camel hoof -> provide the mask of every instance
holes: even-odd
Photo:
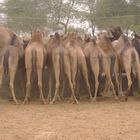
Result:
[[[54,103],[54,101],[52,101],[48,104],[53,105]]]
[[[45,106],[47,104],[46,101],[43,100],[42,102]]]
[[[90,98],[90,102],[93,103],[93,98]]]
[[[122,99],[121,100],[122,102],[126,102],[128,99],[128,97],[124,96],[120,98]]]
[[[47,100],[47,102],[50,102],[52,100],[51,97],[48,97]]]
[[[77,105],[79,104],[78,100],[75,101]]]
[[[128,97],[125,97],[125,101],[128,101]]]
[[[97,99],[96,98],[93,98],[92,102],[95,102],[93,103],[97,102]]]
[[[119,101],[120,100],[116,95],[115,100],[115,101]]]
[[[15,105],[19,105],[19,104],[16,100],[14,103]]]
[[[7,101],[12,102],[13,100],[13,98],[9,98],[9,100]]]
[[[76,100],[74,100],[70,99],[68,102],[68,103],[77,104],[78,106],[79,102]]]
[[[22,105],[23,104],[24,105],[28,103],[28,101],[23,101]]]
[[[58,97],[57,99],[60,103],[61,100],[62,102],[61,97]]]
[[[73,101],[73,104],[75,104],[79,105],[79,102],[77,101]]]

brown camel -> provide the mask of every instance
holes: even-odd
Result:
[[[55,78],[55,93],[53,98],[51,102],[49,103],[52,104],[56,101],[57,97],[59,97],[60,83],[60,79],[62,72],[63,71],[64,71],[70,87],[71,93],[72,98],[73,96],[73,101],[77,103],[75,104],[78,104],[78,100],[77,100],[75,95],[74,90],[73,84],[71,78],[71,67],[70,62],[68,49],[64,47],[62,38],[61,37],[58,33],[54,33],[56,34],[51,36],[49,42],[49,46],[47,46],[53,48],[52,51],[52,60],[54,72]]]
[[[64,42],[66,48],[68,48],[69,52],[70,59],[71,65],[72,80],[74,87],[74,91],[76,88],[76,76],[78,71],[80,70],[83,76],[86,83],[86,84],[88,91],[89,96],[91,101],[92,101],[92,97],[91,93],[90,86],[88,78],[88,71],[87,67],[86,60],[85,56],[82,50],[83,41],[82,41],[81,37],[78,37],[76,32],[70,32],[69,34],[68,32],[67,38]]]
[[[109,31],[112,35],[110,39],[112,41],[118,40],[121,35],[122,33],[123,35],[123,32],[120,26],[116,26],[114,27],[110,27],[112,28],[108,29],[108,33]]]
[[[114,86],[111,79],[110,72],[109,64],[107,58],[107,57],[103,50],[98,46],[94,40],[91,40],[91,36],[87,35],[85,35],[85,39],[84,50],[83,50],[86,57],[87,63],[88,65],[89,63],[88,69],[89,67],[94,75],[95,83],[95,92],[94,96],[93,101],[97,101],[96,100],[99,84],[98,77],[99,79],[99,73],[100,71],[105,73],[106,76],[107,86],[106,90],[110,88],[110,87],[112,88],[115,99],[117,100],[118,98],[116,95],[114,88]]]
[[[114,36],[112,34],[109,30],[108,32],[106,31],[102,32],[101,31],[98,35],[97,42],[98,46],[102,48],[102,49],[105,53],[107,56],[108,62],[109,62],[111,77],[113,77],[114,76],[116,84],[115,87],[116,85],[115,91],[116,89],[116,94],[119,93],[119,82],[118,78],[119,78],[118,61],[118,58],[116,53],[112,45],[112,43],[110,39]]]
[[[135,48],[137,51],[139,55],[139,59],[140,57],[140,35],[134,34],[134,38],[132,40],[132,44]]]
[[[45,61],[45,57],[47,54],[44,46],[42,41],[43,35],[43,33],[39,31],[36,31],[32,33],[31,39],[25,50],[25,64],[27,80],[26,87],[26,95],[23,103],[26,103],[30,97],[31,89],[31,74],[33,70],[33,68],[36,68],[38,79],[38,83],[40,94],[40,98],[43,102],[44,104],[46,103],[43,95],[42,86],[42,74]]]
[[[17,37],[17,35],[10,30],[3,27],[0,27],[0,88],[2,85],[2,80],[4,73],[7,74],[9,74],[10,80],[10,87],[12,95],[12,97],[15,103],[18,104],[15,94],[14,89],[15,75],[18,68],[18,63],[20,58],[23,54],[24,52],[21,40]]]
[[[125,94],[126,95],[125,100],[129,99],[128,98],[128,93],[131,87],[132,83],[131,75],[132,69],[133,68],[135,68],[135,72],[136,71],[139,82],[139,88],[140,86],[140,71],[139,56],[135,48],[131,46],[133,45],[132,44],[128,38],[129,37],[127,37],[123,34],[122,34],[119,39],[115,41],[112,43],[117,54],[119,58],[119,64],[120,68],[119,66],[120,76],[122,72],[123,69],[126,73],[126,74],[128,82],[128,86],[127,90]],[[122,81],[120,78],[120,83],[122,86]]]
[[[48,84],[49,90],[48,94],[47,101],[51,101],[52,95],[51,96],[52,90],[52,81],[53,77],[52,79],[53,75],[53,69],[52,54],[53,48],[55,48],[55,45],[53,45],[54,41],[52,34],[49,38],[50,39],[46,42],[48,43],[45,43],[45,48],[47,51],[47,59],[46,63],[47,67],[48,79]]]

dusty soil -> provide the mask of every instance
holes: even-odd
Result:
[[[40,102],[34,101],[30,102],[30,104],[26,105],[17,105],[19,106],[14,105],[10,102],[4,100],[0,100],[0,140],[140,140],[140,98],[130,98],[128,102],[116,102],[112,99],[105,99],[104,101],[100,101],[92,104],[86,101],[82,101],[79,105],[70,104],[65,102],[58,103],[54,105],[41,105]]]

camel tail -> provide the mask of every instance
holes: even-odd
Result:
[[[111,55],[111,64],[110,71],[112,77],[114,74],[114,68],[116,59],[114,55]]]
[[[60,51],[60,58],[59,62],[60,64],[61,74],[63,77],[64,69],[64,53],[62,48]]]
[[[135,51],[137,50],[133,50],[131,56],[132,54],[132,59],[134,60],[136,67],[136,71],[138,78],[139,86],[140,88],[140,65],[139,56],[137,52]],[[133,67],[133,63],[134,62],[131,63],[132,65],[131,67]]]
[[[33,50],[32,53],[32,68],[34,72],[36,69],[36,50]]]
[[[103,72],[103,61],[104,57],[103,59],[102,55],[99,54],[98,57],[100,69],[101,72]]]
[[[9,50],[6,50],[3,57],[4,57],[3,61],[4,73],[6,76],[8,74],[9,64],[8,66],[9,56]]]

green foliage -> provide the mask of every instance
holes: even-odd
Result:
[[[101,28],[102,29],[107,28],[110,26],[119,25],[123,28],[128,30],[129,29],[133,30],[135,31],[140,30],[140,0],[127,0],[5,0],[3,5],[0,5],[0,12],[5,14],[5,17],[6,21],[1,18],[1,24],[5,24],[9,27],[17,31],[21,30],[22,31],[27,31],[29,32],[33,29],[40,28],[47,29],[45,28],[56,30],[54,29],[58,29],[63,28],[60,24],[64,26],[65,30],[66,31],[71,29],[70,21],[74,20],[72,19],[76,19],[82,22],[83,22],[87,21],[94,32],[95,27]],[[84,30],[80,32],[86,32]]]

